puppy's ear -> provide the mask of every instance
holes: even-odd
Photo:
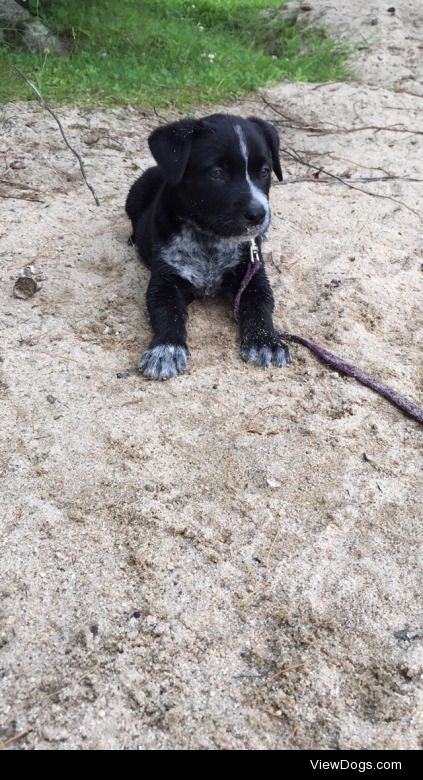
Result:
[[[256,117],[248,117],[249,121],[255,123],[260,129],[271,151],[273,165],[273,169],[279,181],[283,181],[283,177],[280,163],[279,154],[280,142],[278,133],[274,126],[267,122]]]
[[[197,120],[185,119],[157,128],[150,136],[148,141],[151,152],[164,176],[167,182],[173,185],[179,184],[184,175],[190,154],[194,135],[200,128],[200,124]]]

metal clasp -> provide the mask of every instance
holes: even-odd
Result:
[[[255,239],[254,239],[250,241],[250,262],[253,264],[258,260],[260,259],[259,250],[257,245]]]

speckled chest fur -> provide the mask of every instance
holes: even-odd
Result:
[[[189,281],[200,296],[213,295],[219,291],[224,274],[239,263],[241,256],[241,245],[231,240],[215,238],[206,235],[185,224],[180,233],[173,237],[167,245],[160,252],[161,259],[174,268],[181,277]]]

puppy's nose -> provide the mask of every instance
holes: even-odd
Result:
[[[262,204],[252,202],[248,207],[244,209],[243,214],[246,220],[252,225],[258,224],[262,222],[266,214],[266,210]]]

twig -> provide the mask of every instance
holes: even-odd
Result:
[[[400,107],[392,105],[384,105],[383,108],[384,110],[389,109],[391,109],[397,111],[408,111],[414,113],[423,111],[423,108],[419,108],[413,107],[414,108],[404,107]]]
[[[267,554],[266,562],[266,566],[270,565],[269,564],[270,558],[277,541],[278,541],[281,532],[282,526],[282,521],[280,521],[273,539]]]
[[[423,135],[423,130],[418,130],[405,127],[399,123],[395,123],[387,126],[369,125],[361,125],[358,127],[347,127],[337,126],[335,123],[327,122],[328,125],[332,125],[333,129],[323,125],[319,126],[308,125],[297,118],[291,116],[283,113],[278,108],[261,96],[264,103],[286,122],[293,122],[297,124],[290,124],[286,126],[311,132],[319,135],[340,134],[346,134],[364,131],[373,130],[376,132],[386,131],[387,132],[399,132],[419,135]]]
[[[1,743],[0,744],[0,750],[4,749],[15,742],[23,738],[33,730],[34,729],[30,728],[24,731],[17,734],[7,739]]]
[[[16,65],[12,65],[14,69],[18,74],[30,87],[37,95],[42,106],[54,119],[58,125],[62,137],[66,145],[78,160],[82,176],[87,186],[93,195],[96,205],[100,206],[99,200],[92,185],[88,181],[83,162],[79,154],[71,145],[67,139],[60,121],[55,113],[47,103],[42,95],[35,85],[28,79]]]
[[[271,677],[264,681],[261,685],[266,685],[272,683],[280,677],[289,672],[304,667],[305,663],[304,662],[285,667]]]
[[[166,121],[166,118],[158,112],[155,106],[153,106],[153,111],[155,115],[159,119],[163,121]]]
[[[368,125],[360,126],[356,128],[339,127],[335,130],[324,128],[324,127],[316,132],[320,135],[335,134],[347,134],[371,130],[378,132],[389,132],[406,133],[414,135],[423,135],[423,131],[413,129],[398,125],[400,123],[396,123],[388,126]]]
[[[168,437],[165,431],[161,427],[160,429],[163,440],[167,443],[171,444],[172,447],[176,449],[187,459],[187,453],[186,449],[182,446],[175,440]],[[190,458],[188,461],[192,466],[192,463],[203,465],[203,460],[198,458],[194,456],[192,452],[190,452]]]
[[[36,192],[40,192],[40,190],[36,188],[21,182],[15,181],[9,181],[5,179],[0,179],[0,184],[2,184],[13,187],[18,188],[25,190],[30,190]]]
[[[401,201],[390,196],[372,192],[353,185],[343,178],[328,171],[321,166],[317,166],[307,162],[300,157],[295,153],[288,151],[288,149],[282,149],[281,153],[286,155],[304,166],[322,173],[335,180],[343,184],[349,188],[371,196],[383,199],[387,199],[405,208],[420,218],[422,218],[422,213],[417,211]]]
[[[310,89],[312,90],[310,91],[315,91],[315,90],[323,88],[331,85],[338,84],[340,83],[337,81],[328,81],[330,82],[325,82],[318,84]]]
[[[362,168],[368,170],[374,170],[381,171],[387,176],[391,175],[388,170],[380,166],[372,166],[363,164],[349,158],[344,157],[329,151],[325,153],[315,153],[319,156],[327,156],[334,160],[345,162],[352,165],[356,168]],[[297,154],[302,152],[300,150],[296,150]],[[312,154],[309,156],[313,156]]]
[[[398,94],[406,94],[422,99],[423,97],[420,93],[418,93],[408,90],[399,88],[394,91]]]
[[[272,110],[286,122],[295,123],[297,124],[284,125],[294,129],[307,130],[311,132],[320,132],[322,128],[320,127],[316,127],[303,123],[298,119],[292,116],[285,114],[272,104],[262,95],[261,97],[266,106]],[[277,124],[281,123],[275,122]]]
[[[370,183],[374,182],[396,180],[394,181],[423,182],[423,179],[404,176],[386,175],[388,176],[374,177],[349,177],[347,178],[339,177],[344,185],[350,182]],[[332,179],[323,179],[317,176],[312,178],[306,176],[293,179],[285,180],[281,182],[277,182],[275,186],[285,186],[291,184],[304,182],[322,184],[336,184],[337,182]],[[319,170],[323,172],[323,169],[319,168]]]
[[[27,201],[34,202],[44,203],[44,201],[38,198],[32,197],[25,197],[25,195],[24,194],[20,195],[10,195],[4,194],[0,192],[0,198],[9,199],[18,199]]]

